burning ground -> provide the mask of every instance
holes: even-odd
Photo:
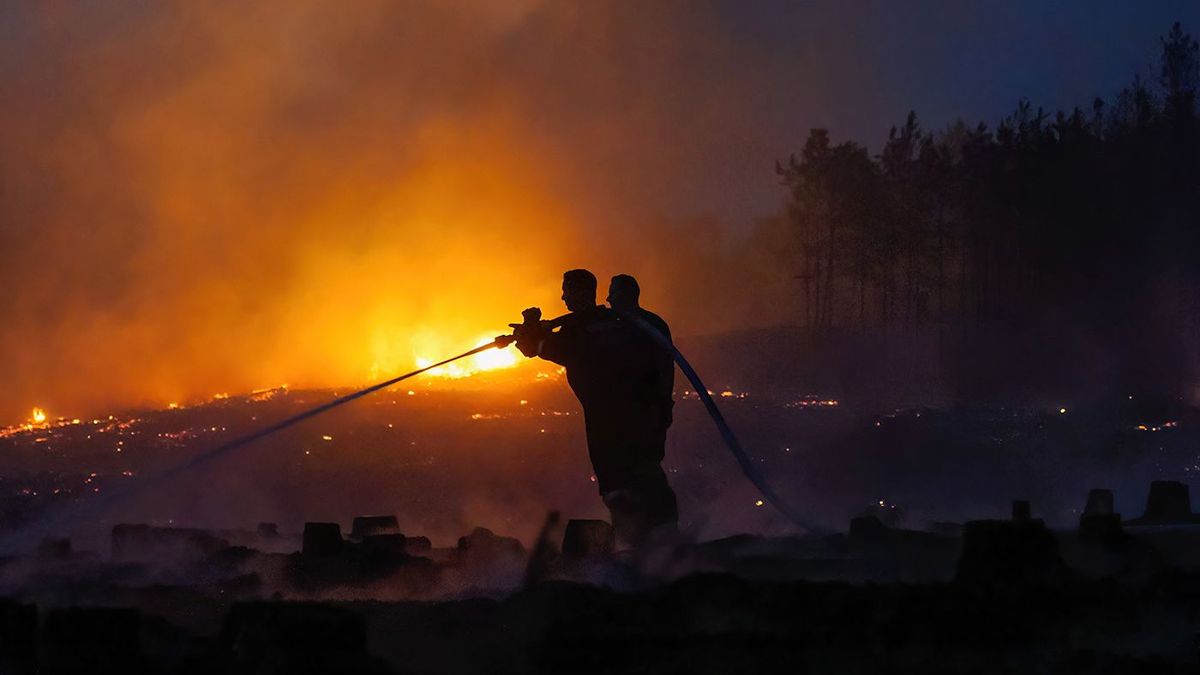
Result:
[[[549,509],[580,517],[603,516],[585,453],[580,412],[559,372],[521,366],[454,378],[452,373],[411,380],[260,441],[229,456],[157,483],[155,475],[204,451],[350,391],[271,388],[152,410],[124,411],[96,418],[28,420],[0,431],[4,525],[9,532],[72,503],[79,515],[51,534],[107,543],[108,528],[117,521],[235,529],[271,521],[294,533],[307,520],[346,521],[357,514],[396,513],[407,529],[446,543],[479,525],[531,542]],[[1133,513],[1141,506],[1150,480],[1192,480],[1199,473],[1193,409],[1172,399],[1068,402],[1020,407],[876,408],[836,394],[755,386],[746,375],[732,371],[713,392],[767,478],[782,494],[824,527],[837,528],[872,504],[883,503],[909,526],[998,515],[1012,498],[1028,498],[1051,524],[1070,524],[1078,517],[1079,496],[1096,485],[1115,488],[1120,510]],[[665,468],[680,497],[685,530],[701,539],[743,532],[778,534],[796,531],[767,505],[736,469],[694,394],[680,386]],[[134,497],[92,512],[87,501],[145,482],[151,485]]]
[[[1184,673],[1193,665],[1199,537],[1183,483],[1159,482],[1143,521],[1124,528],[1103,496],[1087,496],[1088,480],[1117,488],[1115,505],[1129,516],[1138,514],[1146,485],[1131,485],[1139,477],[1190,477],[1196,418],[1182,407],[1116,403],[1107,408],[858,411],[848,402],[827,396],[772,397],[734,386],[713,391],[772,481],[804,510],[825,514],[833,532],[798,533],[757,499],[713,437],[694,393],[681,390],[667,464],[689,536],[638,553],[613,553],[601,516],[584,457],[577,410],[556,374],[493,372],[399,388],[329,414],[107,509],[100,499],[212,445],[345,392],[278,387],[194,404],[86,420],[48,418],[4,430],[5,457],[16,465],[41,467],[5,499],[8,530],[72,501],[83,506],[71,540],[49,537],[28,554],[0,557],[1,629],[22,637],[0,650],[0,663],[18,673],[41,667],[189,672],[277,667],[286,672],[610,672],[635,666],[715,673],[750,665],[755,670],[871,671],[908,662],[915,673],[934,662],[979,671],[1121,672],[1130,667]],[[1034,520],[1019,507],[1007,514],[1009,496],[1032,497]],[[1058,464],[1062,478],[1045,481],[1046,463]],[[572,523],[547,518],[547,507],[559,508]],[[982,514],[995,520],[949,523]]]
[[[1197,412],[1177,399],[1085,401],[1010,407],[884,408],[846,391],[791,391],[742,371],[713,367],[714,395],[773,486],[828,531],[801,532],[766,505],[722,446],[695,393],[680,386],[665,467],[680,498],[683,538],[636,554],[612,552],[598,499],[585,452],[580,411],[560,372],[493,357],[382,391],[162,481],[155,476],[223,443],[349,392],[281,386],[81,419],[38,408],[24,421],[0,430],[3,540],[11,547],[0,563],[0,614],[38,650],[0,650],[9,667],[119,667],[198,672],[283,663],[289,672],[312,666],[370,672],[604,671],[633,664],[610,644],[636,644],[634,662],[723,673],[734,663],[838,670],[951,660],[968,668],[984,667],[985,655],[999,649],[1016,672],[1036,664],[1067,672],[1120,667],[1188,668],[1197,624],[1190,614],[1200,543],[1189,508],[1171,496],[1195,480]],[[1137,528],[1120,525],[1141,512],[1151,479],[1163,494]],[[1115,490],[1112,505],[1087,493],[1097,485]],[[1008,522],[1011,499],[1031,500],[1033,517],[1017,508]],[[702,362],[706,348],[688,340]]]

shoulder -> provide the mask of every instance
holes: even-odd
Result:
[[[620,328],[619,319],[618,315],[610,309],[602,306],[598,306],[595,312],[591,313],[586,317],[584,325],[586,330],[590,332],[600,332]]]
[[[616,315],[610,310],[599,306],[595,311],[575,312],[563,318],[560,325],[562,331],[571,332],[594,332],[608,328],[616,323]]]
[[[652,323],[666,326],[667,324],[665,320],[659,315],[649,310],[643,309],[639,310],[641,317]]]
[[[644,309],[640,310],[641,318],[668,336],[670,332],[668,324],[663,318],[655,313],[648,310]]]

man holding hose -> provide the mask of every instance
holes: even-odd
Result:
[[[589,454],[600,493],[611,514],[613,526],[621,541],[632,546],[643,542],[650,531],[675,528],[678,518],[676,500],[660,464],[664,457],[665,432],[671,418],[670,393],[664,384],[663,349],[630,320],[623,320],[622,288],[614,310],[596,304],[597,279],[590,271],[579,269],[564,273],[562,299],[570,312],[553,327],[540,320],[540,309],[525,310],[526,321],[515,329],[517,348],[527,357],[539,357],[564,366],[569,384],[583,408]]]

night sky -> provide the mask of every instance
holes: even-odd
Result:
[[[877,151],[892,124],[900,124],[909,110],[915,110],[926,129],[937,129],[958,118],[994,126],[1000,117],[1012,111],[1022,96],[1052,112],[1079,106],[1088,111],[1095,96],[1110,100],[1137,75],[1153,83],[1158,75],[1159,40],[1177,20],[1189,31],[1200,25],[1200,3],[1184,1],[1126,2],[1105,0],[1048,2],[1017,0],[1009,2],[793,2],[773,1],[711,3],[724,22],[724,32],[754,69],[768,74],[743,105],[745,144],[739,160],[747,178],[757,165],[769,177],[770,162],[788,148],[798,150],[810,127],[828,127],[836,139],[856,140]],[[732,221],[753,211],[771,211],[780,196],[760,177],[743,190],[698,191],[720,201],[711,208]]]

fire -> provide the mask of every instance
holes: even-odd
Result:
[[[45,422],[47,418],[45,411],[39,407],[34,407],[32,411],[31,420],[36,424],[41,424]]]
[[[458,361],[429,370],[427,374],[449,378],[459,378],[468,377],[481,372],[499,370],[513,367],[520,361],[512,348],[487,350]],[[415,360],[418,368],[424,368],[455,353],[455,349],[444,349],[445,357],[440,354],[436,359],[418,356]],[[494,341],[495,335],[483,335],[473,343],[476,347]]]

